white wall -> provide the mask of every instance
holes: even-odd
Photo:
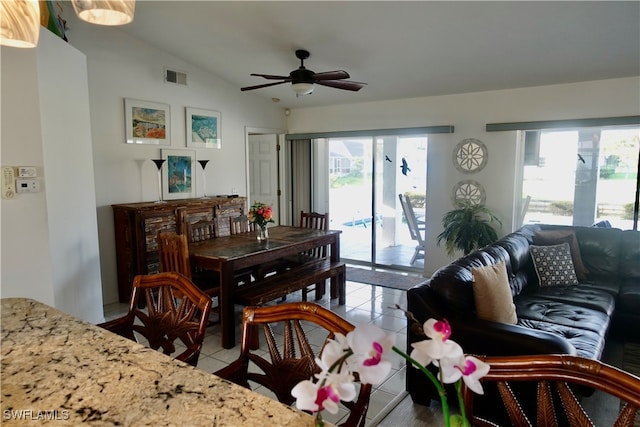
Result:
[[[427,246],[425,268],[426,276],[450,261],[443,247],[436,246],[436,237],[442,230],[441,217],[453,207],[449,197],[455,184],[464,179],[476,179],[487,191],[486,205],[493,210],[504,223],[500,235],[513,231],[512,219],[514,208],[517,204],[515,197],[520,148],[516,142],[516,132],[485,132],[485,124],[490,123],[640,115],[640,77],[627,78],[540,87],[496,91],[324,107],[292,109],[288,121],[289,133],[295,133],[411,127],[438,125],[455,125],[455,133],[433,135],[429,137],[427,192]],[[488,148],[489,158],[487,166],[479,173],[467,175],[457,171],[452,162],[452,152],[456,144],[464,138],[476,138],[482,140]]]
[[[186,147],[185,107],[214,110],[221,112],[221,149],[195,149],[196,158],[209,159],[206,176],[207,194],[229,194],[233,188],[237,188],[241,196],[247,196],[245,127],[284,129],[285,121],[284,110],[276,104],[255,95],[241,92],[239,88],[190,64],[127,35],[116,27],[103,27],[82,22],[67,14],[69,30],[68,35],[71,44],[87,55],[90,103],[103,292],[104,303],[117,302],[117,287],[115,245],[112,204],[157,200],[157,169],[150,159],[161,157],[161,148],[178,149],[191,149]],[[124,142],[124,98],[166,103],[171,106],[171,146],[129,145]],[[188,87],[164,83],[164,67],[187,73]],[[195,173],[197,197],[202,195],[202,173]]]
[[[2,47],[2,164],[14,166],[36,166],[43,191],[33,194],[18,194],[15,199],[2,200],[2,297],[24,296],[39,300],[83,319],[94,322],[103,320],[93,164],[89,115],[89,102],[85,55],[47,31],[42,31],[37,49],[25,50]]]
[[[51,274],[52,269],[49,251],[49,239],[45,193],[40,193],[17,196],[13,199],[0,199],[1,223],[1,297],[22,296],[32,298],[54,306],[54,298]],[[16,166],[20,165],[37,166],[39,176],[43,173],[43,161],[39,98],[36,50],[11,48],[0,46],[1,68],[1,160],[3,166]]]

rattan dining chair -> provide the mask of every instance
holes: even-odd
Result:
[[[144,343],[154,350],[160,350],[165,354],[196,367],[204,339],[212,303],[210,296],[204,293],[185,276],[176,272],[166,272],[152,275],[139,275],[134,278],[131,298],[128,311],[125,316],[97,325],[134,341]],[[179,350],[176,346],[177,340],[186,348],[178,354],[174,356]]]
[[[240,355],[238,359],[214,374],[247,388],[251,388],[249,380],[270,389],[281,403],[292,405],[295,399],[291,396],[291,389],[300,381],[307,380],[320,371],[315,362],[315,354],[303,327],[316,326],[324,330],[327,339],[335,337],[335,333],[346,334],[354,329],[353,325],[333,312],[314,303],[306,302],[298,302],[260,307],[244,307],[242,319],[242,337]],[[355,402],[341,402],[349,412],[347,419],[340,425],[347,427],[364,426],[371,392],[371,384],[361,384]],[[261,329],[267,346],[267,353],[263,350],[252,350],[256,345]],[[319,330],[313,329],[314,336],[318,336]],[[282,331],[275,335],[274,330]],[[278,337],[283,341],[278,343]]]
[[[463,385],[463,394],[467,417],[472,425],[480,427],[502,425],[527,426],[593,426],[584,403],[584,397],[579,394],[589,395],[595,389],[621,400],[619,407],[616,400],[617,417],[613,425],[633,427],[640,405],[640,378],[631,374],[597,360],[568,355],[528,355],[507,357],[487,357],[479,358],[490,365],[489,373],[480,380],[483,385],[485,396],[478,395]],[[496,395],[503,403],[495,404]],[[490,404],[485,399],[492,399]]]

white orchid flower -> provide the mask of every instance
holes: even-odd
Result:
[[[455,358],[444,358],[440,360],[440,367],[444,383],[453,383],[462,378],[466,385],[473,391],[478,394],[483,394],[483,389],[479,380],[487,374],[490,368],[489,364],[485,363],[473,356],[462,356]]]
[[[355,400],[357,394],[353,376],[349,373],[338,373],[328,372],[324,375],[319,375],[319,380],[315,383],[310,380],[306,380],[299,383],[293,388],[291,392],[292,396],[296,398],[295,404],[298,409],[312,412],[316,412],[326,410],[333,414],[338,412],[340,401],[351,401]]]
[[[354,354],[349,361],[351,369],[359,373],[360,381],[366,384],[379,385],[386,379],[391,369],[392,365],[388,359],[394,345],[396,336],[395,332],[387,332],[377,326],[369,324],[365,324],[359,326],[347,335],[347,342]]]
[[[429,319],[424,323],[423,328],[426,336],[432,339],[417,342],[412,344],[413,349],[410,356],[419,363],[424,366],[428,366],[429,364],[445,357],[453,358],[458,357],[463,355],[463,350],[457,343],[449,339],[451,332],[450,324],[444,319],[440,321],[433,319]]]

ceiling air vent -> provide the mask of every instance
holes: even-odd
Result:
[[[165,81],[169,83],[173,83],[186,86],[187,84],[187,77],[186,73],[181,72],[165,68]]]

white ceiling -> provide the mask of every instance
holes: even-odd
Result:
[[[286,75],[300,65],[293,51],[303,48],[312,52],[305,64],[308,69],[319,72],[343,69],[350,73],[351,80],[369,83],[357,93],[317,85],[313,94],[297,98],[288,84],[256,90],[251,93],[269,98],[281,98],[281,106],[291,108],[427,96],[614,78],[640,75],[640,2],[536,2],[514,1],[510,2],[350,1],[221,2],[217,1],[137,1],[134,22],[121,28],[126,32],[225,79],[240,88],[269,82],[250,73]]]

